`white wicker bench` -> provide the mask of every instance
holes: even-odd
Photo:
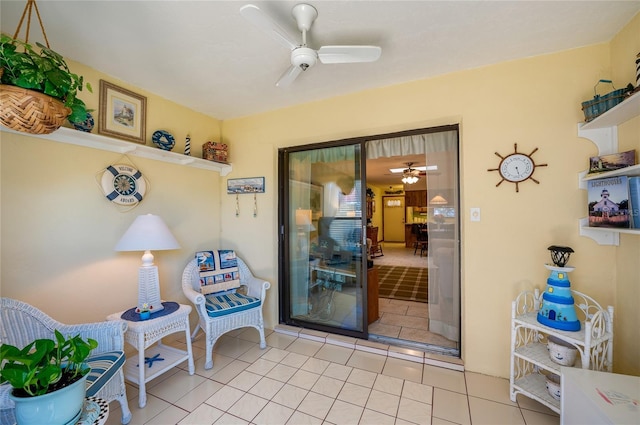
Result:
[[[122,367],[125,361],[124,350],[124,333],[127,327],[126,322],[122,321],[104,322],[70,325],[63,324],[53,319],[33,306],[20,301],[8,298],[0,298],[0,343],[10,344],[22,348],[34,340],[44,338],[55,339],[54,333],[56,329],[66,336],[73,336],[80,335],[83,339],[92,338],[98,342],[98,347],[93,350],[87,361],[92,370],[87,379],[87,396],[96,396],[108,402],[116,400],[120,403],[122,412],[122,423],[127,424],[131,419],[131,414],[127,400]],[[0,386],[0,417],[13,409],[13,403],[8,397],[11,389],[10,385],[6,384]]]
[[[270,288],[270,283],[253,276],[246,264],[239,257],[237,259],[240,276],[240,284],[248,287],[246,296],[233,294],[219,295],[214,294],[204,295],[200,293],[200,277],[196,258],[189,262],[184,270],[182,280],[182,288],[185,295],[194,305],[199,317],[199,322],[192,335],[192,341],[200,329],[204,330],[206,338],[206,346],[205,369],[209,369],[213,367],[212,353],[214,345],[220,336],[229,331],[244,327],[253,327],[258,330],[260,338],[260,346],[263,350],[266,346],[262,308],[266,294],[266,290]]]

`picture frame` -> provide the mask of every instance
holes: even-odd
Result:
[[[309,209],[312,213],[312,221],[316,222],[320,218],[324,215],[324,186],[293,180],[289,180],[290,194],[290,199],[296,199],[299,203],[296,208]]]
[[[100,80],[99,111],[98,132],[103,135],[142,144],[146,144],[146,97],[108,82],[104,80]]]
[[[590,157],[588,174],[594,174],[611,171],[635,165],[636,163],[636,154],[635,150],[628,150],[630,151],[615,153],[613,154]]]
[[[324,190],[323,186],[318,185],[310,184],[310,194],[309,196],[310,208],[312,212],[312,220],[317,220],[323,216],[323,194]]]
[[[227,179],[227,194],[235,194],[258,193],[265,193],[265,177],[253,177],[249,178],[245,178]]]

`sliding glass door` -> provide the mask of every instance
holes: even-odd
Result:
[[[363,216],[364,194],[362,188],[363,168],[360,143],[354,144],[328,144],[280,149],[279,154],[280,220],[280,313],[282,322],[303,327],[363,338],[367,338],[366,307],[366,245]]]

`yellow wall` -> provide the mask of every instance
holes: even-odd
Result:
[[[220,229],[219,211],[221,179],[217,172],[184,167],[131,156],[130,159],[151,183],[144,201],[132,211],[122,212],[104,197],[96,181],[96,174],[109,165],[128,161],[119,154],[1,132],[1,240],[2,246],[0,292],[2,296],[20,299],[37,306],[60,321],[72,323],[103,320],[108,314],[134,306],[137,300],[137,271],[141,261],[141,252],[122,253],[114,252],[115,243],[139,214],[153,213],[161,216],[182,246],[180,250],[154,252],[159,268],[162,295],[165,299],[185,301],[180,286],[182,269],[197,249],[218,248]],[[151,133],[158,129],[166,129],[176,137],[176,152],[183,152],[185,136],[190,131],[194,156],[201,156],[201,143],[219,138],[221,129],[219,121],[135,88],[76,63],[69,63],[71,69],[85,77],[93,86],[94,94],[83,92],[80,97],[93,109],[97,109],[100,77],[148,97],[147,139],[150,146]]]
[[[620,247],[616,250],[615,277],[615,306],[616,310],[614,314],[614,369],[629,374],[640,375],[640,311],[638,307],[640,303],[640,236],[636,235],[620,234]],[[611,44],[611,73],[618,88],[630,82],[635,84],[635,73],[634,58],[640,51],[640,15],[636,15],[632,22],[616,35]],[[619,126],[618,131],[619,143],[618,152],[636,149],[637,160],[640,160],[640,116]]]
[[[148,197],[137,209],[123,214],[101,196],[94,174],[119,160],[118,154],[1,133],[1,294],[34,304],[60,320],[73,323],[95,320],[135,304],[140,253],[114,253],[113,246],[138,213],[161,214],[182,245],[182,250],[157,252],[163,298],[184,301],[180,288],[180,272],[196,250],[223,247],[237,249],[255,274],[273,282],[265,309],[266,326],[278,324],[277,215],[277,150],[281,147],[455,123],[461,128],[463,359],[468,370],[505,377],[509,374],[510,302],[522,289],[543,288],[548,273],[542,264],[549,262],[548,245],[569,245],[577,252],[571,257],[573,287],[616,309],[615,371],[640,375],[638,323],[640,236],[622,234],[620,247],[600,246],[588,238],[578,236],[578,218],[586,215],[586,193],[577,187],[577,174],[587,168],[588,158],[598,153],[594,144],[577,136],[576,124],[584,119],[579,104],[592,96],[592,85],[600,78],[612,77],[618,87],[633,80],[633,61],[640,48],[640,14],[611,42],[555,54],[521,60],[326,100],[222,123],[76,64],[71,67],[93,83],[95,94],[80,96],[94,109],[98,106],[98,78],[103,78],[149,97],[148,138],[155,129],[163,128],[175,134],[181,153],[186,133],[191,132],[194,155],[199,156],[202,142],[220,137],[230,145],[233,172],[227,178],[266,176],[266,193],[257,195],[257,217],[253,217],[253,196],[240,194],[238,218],[234,196],[226,194],[226,180],[216,173],[136,158],[131,158],[152,183]],[[515,142],[525,153],[539,147],[533,159],[550,165],[534,172],[541,185],[525,182],[518,193],[506,182],[496,189],[497,174],[486,170],[498,164],[494,152],[510,153]],[[640,149],[638,118],[620,127],[620,149]],[[469,207],[481,207],[483,221],[471,223],[468,218]]]
[[[543,289],[549,272],[542,265],[551,261],[546,247],[555,244],[572,246],[575,251],[570,264],[577,268],[572,274],[573,287],[592,296],[602,304],[620,307],[615,316],[627,329],[626,341],[616,341],[616,371],[638,374],[639,369],[637,341],[637,316],[630,300],[625,303],[617,292],[623,284],[625,290],[637,295],[637,255],[640,238],[636,235],[623,235],[620,248],[599,245],[590,239],[578,236],[578,219],[586,215],[586,193],[578,188],[578,173],[586,169],[589,157],[598,154],[595,145],[577,136],[577,123],[583,120],[581,102],[591,97],[594,82],[611,75],[611,49],[608,43],[550,55],[521,60],[370,91],[224,122],[222,132],[236,154],[232,176],[266,175],[269,194],[263,202],[274,222],[277,208],[276,171],[277,149],[281,147],[460,122],[461,134],[463,257],[463,358],[467,369],[496,376],[508,376],[510,332],[509,323],[511,300],[522,290],[535,287]],[[276,283],[277,270],[266,265],[277,265],[277,240],[273,224],[262,231],[250,218],[234,217],[234,203],[222,202],[222,228],[234,235],[233,244],[251,250],[251,256],[258,258],[265,277]],[[541,183],[525,182],[518,193],[507,183],[495,188],[499,176],[486,171],[499,163],[493,152],[510,153],[515,142],[525,153],[539,147],[533,159],[550,165],[537,170],[534,176]],[[277,288],[273,285],[266,320],[269,326],[278,322]],[[640,46],[631,34],[638,33],[639,15],[620,36],[637,51]],[[470,206],[482,208],[482,223],[471,223],[467,217]],[[635,55],[627,55],[620,65],[632,68]],[[634,350],[624,358],[617,353],[623,347]],[[620,142],[640,148],[638,139]],[[255,243],[255,233],[261,233],[261,243]],[[619,87],[629,81],[616,81]]]

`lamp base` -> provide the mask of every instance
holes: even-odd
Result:
[[[165,308],[163,307],[161,300],[157,265],[144,265],[139,268],[139,279],[138,304],[137,306],[138,310],[144,310],[143,304],[144,306],[146,303],[146,309],[150,310],[152,313],[160,311]]]

